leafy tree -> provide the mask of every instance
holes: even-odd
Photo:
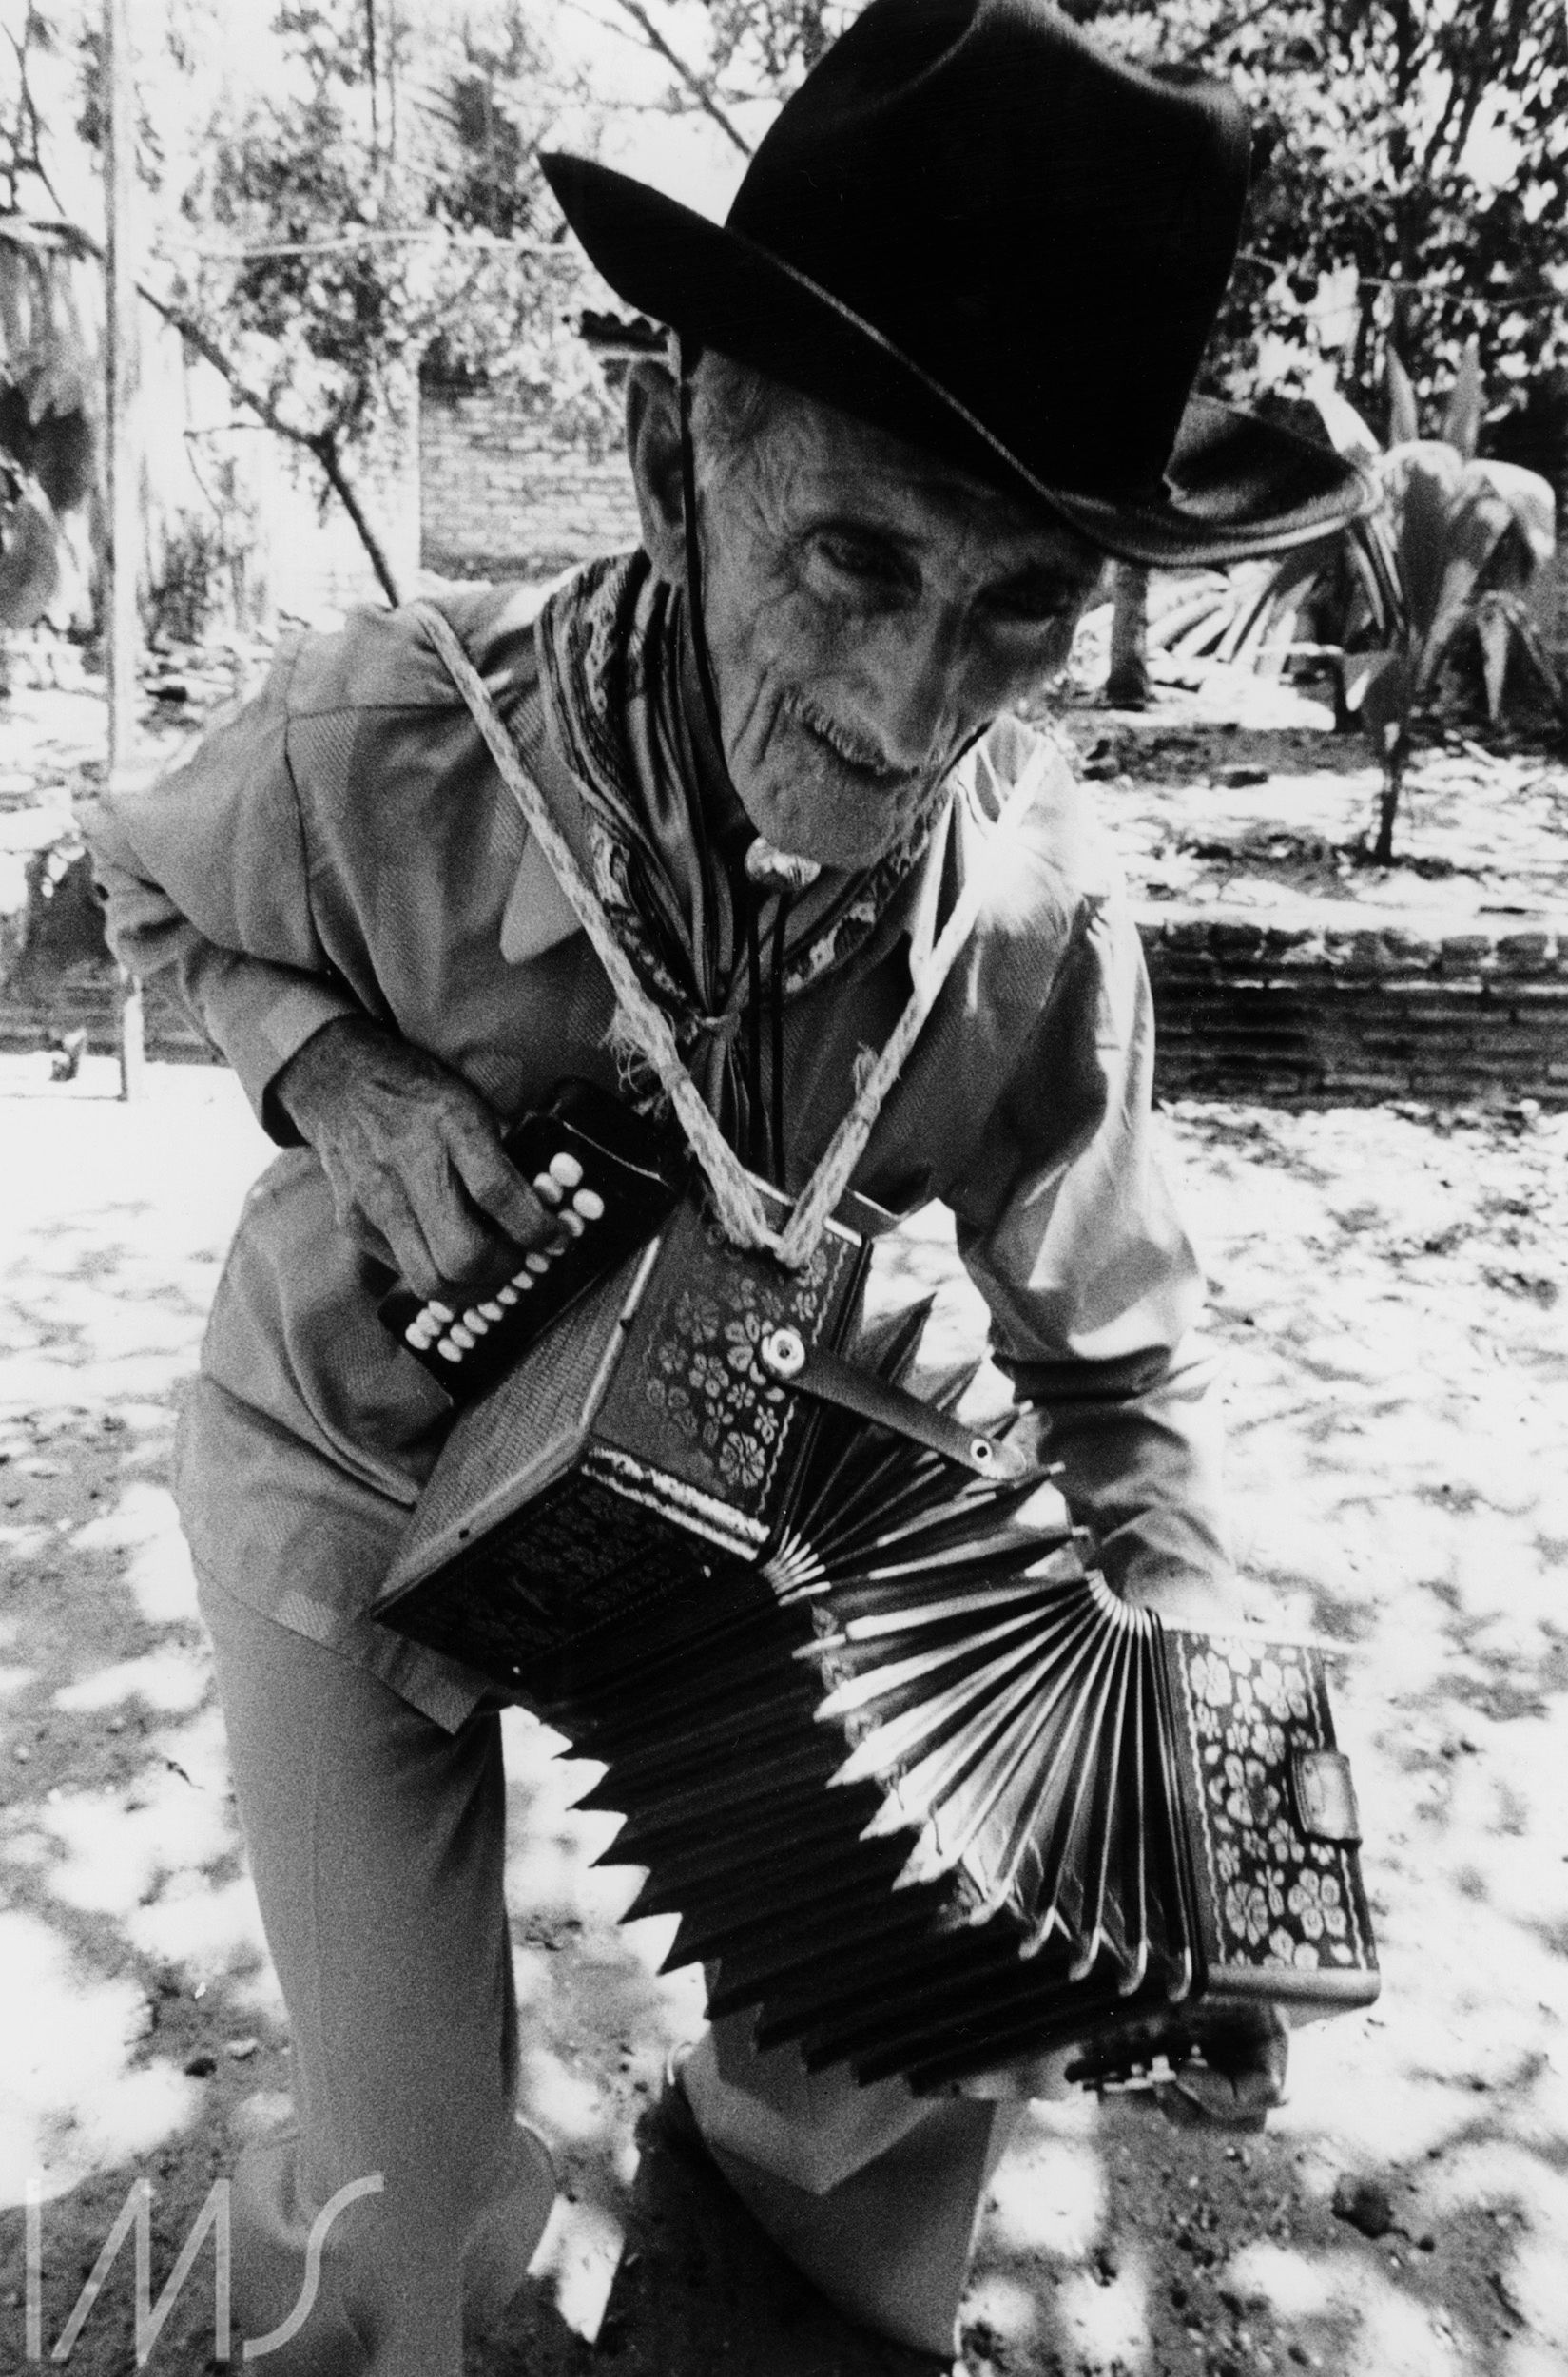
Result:
[[[145,164],[162,203],[165,270],[160,307],[270,427],[310,454],[352,520],[390,600],[402,593],[359,488],[358,466],[385,432],[397,429],[420,361],[436,347],[451,368],[513,370],[552,389],[561,415],[579,431],[602,427],[605,396],[564,319],[580,267],[557,227],[539,228],[544,190],[533,170],[541,60],[515,0],[506,0],[491,19],[392,13],[368,0],[284,0],[273,27],[272,79],[217,90],[182,156],[164,147]],[[169,52],[194,87],[202,87],[199,17],[170,19]]]
[[[1568,18],[1559,0],[1069,0],[1109,41],[1151,61],[1191,58],[1231,79],[1250,105],[1261,134],[1242,263],[1219,325],[1211,374],[1220,391],[1247,398],[1262,391],[1305,393],[1326,358],[1364,407],[1380,406],[1388,346],[1402,355],[1421,396],[1452,383],[1467,342],[1476,338],[1486,381],[1514,389],[1568,359]]]

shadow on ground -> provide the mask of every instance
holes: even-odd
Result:
[[[1241,1546],[1254,1613],[1347,1645],[1336,1704],[1361,1788],[1387,1987],[1381,2006],[1299,2039],[1291,2103],[1260,2139],[1180,2133],[1130,2107],[1038,2106],[997,2179],[963,2321],[971,2377],[1318,2368],[1341,2377],[1548,2377],[1568,2360],[1568,2089],[1564,2077],[1562,1714],[1568,1662],[1555,1577],[1568,1536],[1560,1461],[1563,1128],[1443,1127],[1386,1114],[1282,1116],[1192,1108],[1171,1118],[1215,1279]],[[14,1063],[0,1219],[18,1260],[5,1292],[0,1504],[0,2369],[28,2366],[24,2200],[38,2183],[43,2351],[55,2347],[133,2182],[149,2180],[153,2297],[241,2139],[277,2119],[286,2099],[286,2038],[238,1848],[221,1729],[166,1480],[174,1410],[239,1197],[266,1152],[227,1076],[157,1067],[147,1106],[118,1108],[102,1066],[50,1098]],[[636,1876],[594,1864],[614,1826],[571,1806],[594,1770],[561,1763],[541,1728],[510,1716],[511,1860],[528,2109],[558,2143],[566,2188],[529,2288],[470,2362],[474,2377],[558,2377],[608,2363],[634,2377],[902,2377],[908,2360],[854,2336],[789,2273],[706,2169],[663,2138],[654,2113],[666,2050],[701,2022],[695,1977],[658,1976],[670,1924],[618,1925]],[[127,2238],[68,2355],[90,2377],[134,2367],[133,2254]],[[920,1227],[899,1251],[900,1279],[939,1287],[939,1352],[972,1341],[978,1311],[940,1229]],[[149,2367],[205,2370],[213,2339],[209,2247],[167,2312]]]

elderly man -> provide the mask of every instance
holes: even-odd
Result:
[[[1008,716],[1059,663],[1104,556],[1226,559],[1321,533],[1360,500],[1335,458],[1187,394],[1230,264],[1247,182],[1247,127],[1224,89],[1118,65],[1040,0],[876,0],[778,118],[723,228],[595,165],[555,158],[548,170],[570,220],[613,286],[679,334],[678,364],[633,373],[627,412],[642,550],[582,570],[536,607],[506,589],[450,595],[443,606],[725,1131],[754,1166],[799,1188],[908,996],[913,920],[952,907],[1036,739]],[[247,1849],[292,2026],[296,2124],[242,2160],[236,2194],[239,2308],[281,2369],[457,2377],[462,2311],[505,2299],[541,2235],[554,2189],[546,2147],[513,2114],[518,2046],[505,1909],[497,1694],[366,1615],[449,1420],[445,1397],[377,1328],[368,1255],[428,1296],[550,1230],[548,1212],[501,1154],[497,1129],[569,1071],[617,1086],[613,998],[416,614],[367,615],[284,652],[265,691],[152,792],[120,800],[98,842],[116,946],[142,972],[169,968],[283,1150],[246,1203],[184,1420],[178,1488],[215,1646]],[[1119,1591],[1169,1610],[1209,1603],[1227,1577],[1191,1328],[1200,1280],[1149,1149],[1151,1015],[1136,935],[1090,816],[1062,766],[1047,770],[957,967],[875,1129],[856,1184],[901,1213],[941,1199],[994,1317],[993,1340]],[[1008,2130],[1000,2106],[816,2079],[723,2024],[685,2062],[670,2107],[786,2251],[856,2320],[916,2348],[949,2356],[978,2200]],[[1192,2110],[1253,2117],[1280,2088],[1281,2045],[1262,2032],[1192,2090]],[[328,2205],[319,2290],[294,2308]]]

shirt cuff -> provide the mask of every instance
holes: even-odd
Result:
[[[260,1123],[279,1146],[301,1145],[300,1135],[273,1093],[275,1080],[302,1046],[328,1024],[342,1017],[362,1015],[363,1010],[348,992],[326,980],[261,960],[238,958],[218,977],[201,984],[202,1020],[238,1076]]]

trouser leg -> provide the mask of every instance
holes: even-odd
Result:
[[[238,1801],[252,1874],[292,2030],[294,2130],[242,2155],[234,2183],[236,2314],[250,2338],[270,2334],[296,2312],[308,2279],[310,2230],[341,2189],[378,2177],[380,2188],[346,2204],[319,2242],[320,2284],[310,2316],[266,2360],[270,2377],[459,2377],[465,2271],[496,2294],[520,2280],[552,2200],[547,2156],[515,2124],[516,2021],[503,1890],[504,1795],[498,1717],[487,1711],[450,1735],[358,1668],[260,1615],[221,1589],[203,1585],[202,1605],[214,1643]]]
[[[919,2099],[899,2080],[861,2089],[842,2068],[807,2076],[793,2048],[758,2054],[751,2048],[749,2015],[716,2022],[683,2068],[683,2083],[708,2148],[731,2185],[787,2256],[848,2316],[879,2332],[943,2357],[955,2352],[957,2316],[986,2187],[1017,2121],[1016,2105],[958,2097]]]

